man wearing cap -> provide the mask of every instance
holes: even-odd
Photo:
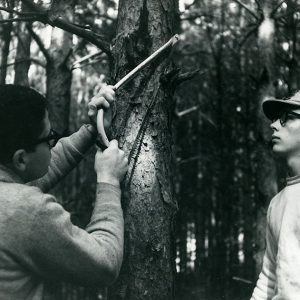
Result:
[[[274,153],[282,158],[287,164],[289,175],[286,187],[272,199],[268,209],[267,218],[266,241],[266,249],[264,257],[262,270],[253,293],[251,300],[265,300],[269,299],[276,300],[300,300],[300,90],[295,95],[286,99],[272,99],[264,101],[263,106],[263,110],[265,114],[272,122],[270,125],[273,131],[272,138],[272,145]]]

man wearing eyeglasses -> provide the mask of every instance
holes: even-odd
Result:
[[[123,251],[123,217],[120,202],[120,183],[127,170],[127,159],[123,151],[119,149],[117,141],[113,140],[104,152],[97,151],[95,159],[95,169],[97,177],[97,191],[95,204],[90,222],[84,231],[71,223],[69,214],[56,201],[55,197],[47,193],[60,179],[82,159],[86,151],[94,144],[97,133],[93,125],[85,125],[68,138],[59,139],[58,134],[51,128],[45,98],[33,89],[14,85],[0,85],[0,282],[0,299],[44,299],[47,294],[46,287],[51,285],[45,283],[56,281],[71,281],[81,285],[104,286],[110,284],[117,276],[121,266]],[[108,110],[115,97],[113,88],[106,86],[90,102],[89,116],[95,115],[98,107]]]
[[[277,155],[284,159],[288,167],[289,175],[286,187],[272,199],[268,209],[267,220],[266,243],[266,249],[264,257],[262,270],[253,293],[251,300],[265,300],[269,299],[278,300],[296,300],[300,299],[300,91],[293,96],[285,99],[274,99],[266,100],[263,104],[263,110],[265,114],[271,121],[271,127],[273,131],[272,138],[273,151]]]

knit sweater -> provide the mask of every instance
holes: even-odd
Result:
[[[263,267],[252,296],[251,300],[299,300],[300,298],[300,176],[287,178],[287,186],[273,198],[268,209],[267,220],[267,224],[266,241],[267,245],[263,262]]]
[[[62,139],[55,148],[52,156],[53,160],[48,174],[34,183],[39,187],[25,185],[18,176],[4,166],[0,166],[0,299],[11,300],[32,299],[36,300],[45,299],[45,281],[69,281],[84,285],[104,286],[111,283],[117,276],[121,266],[123,251],[123,217],[120,202],[120,189],[110,184],[101,183],[97,185],[96,201],[90,222],[84,231],[71,223],[69,214],[56,200],[52,195],[43,193],[51,187],[68,171],[74,167],[92,143],[92,135],[83,127],[69,138]]]

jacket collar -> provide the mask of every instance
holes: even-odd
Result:
[[[5,166],[0,164],[0,182],[18,183],[24,183],[20,177],[16,174],[9,168]]]

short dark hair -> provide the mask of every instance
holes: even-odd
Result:
[[[31,152],[35,147],[33,145],[43,131],[42,123],[44,118],[47,107],[47,99],[35,90],[31,88],[18,85],[8,84],[0,85],[0,163],[6,163],[10,162],[15,151],[19,149],[25,149]]]

